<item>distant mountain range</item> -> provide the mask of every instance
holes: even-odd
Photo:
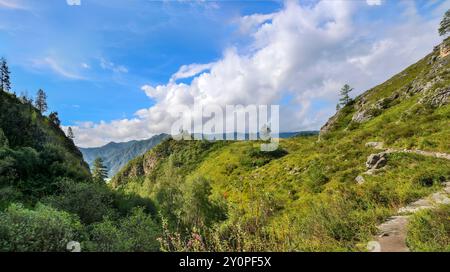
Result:
[[[126,142],[118,143],[112,142],[105,145],[101,147],[91,148],[79,148],[83,155],[84,159],[89,165],[92,168],[93,163],[95,159],[99,157],[103,159],[105,165],[108,169],[108,174],[110,178],[121,169],[125,165],[134,158],[143,154],[169,136],[170,135],[165,134],[161,134],[152,137],[146,140],[137,140]]]
[[[83,155],[85,161],[92,167],[94,160],[99,157],[103,159],[105,165],[108,169],[109,178],[113,176],[124,166],[131,160],[145,153],[166,138],[171,137],[167,134],[161,134],[152,137],[146,140],[137,140],[119,143],[111,142],[101,147],[91,148],[79,148]],[[303,131],[301,132],[284,132],[279,134],[279,138],[289,138],[299,136],[315,135],[319,133],[318,131]],[[249,138],[248,134],[240,135],[235,134],[234,137],[241,136],[247,139]],[[227,138],[225,134],[223,138]]]

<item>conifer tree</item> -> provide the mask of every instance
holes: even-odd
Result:
[[[340,91],[340,95],[341,97],[339,101],[340,106],[344,107],[345,106],[352,101],[349,95],[350,92],[353,91],[353,88],[352,88],[347,84],[346,83]]]
[[[99,157],[96,159],[95,159],[92,172],[92,176],[94,181],[99,183],[103,183],[108,176],[108,173],[107,168],[104,164],[103,160]]]
[[[9,68],[7,62],[5,58],[1,58],[0,61],[0,89],[4,91],[8,91],[8,93],[11,89],[10,77],[10,73]]]
[[[444,16],[440,24],[439,33],[442,37],[443,36],[447,34],[450,33],[450,10],[447,10],[447,11]]]
[[[47,105],[47,101],[46,103],[47,96],[45,92],[41,89],[39,89],[37,93],[35,104],[36,108],[42,113],[46,112],[48,108]]]
[[[67,138],[68,136],[68,138],[73,140],[75,137],[73,131],[71,127],[69,127],[68,130]]]
[[[48,117],[49,117],[49,118],[55,126],[59,127],[61,123],[57,112],[51,112]]]

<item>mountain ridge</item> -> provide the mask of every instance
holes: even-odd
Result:
[[[159,134],[145,140],[134,140],[126,142],[119,142],[121,143],[112,142],[100,147],[88,148],[84,148],[78,147],[87,163],[92,167],[95,159],[99,157],[103,159],[104,163],[108,170],[108,174],[110,177],[117,173],[127,162],[136,157],[144,153],[159,143],[166,138],[170,136],[166,134]]]

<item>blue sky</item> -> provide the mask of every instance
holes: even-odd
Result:
[[[58,111],[64,126],[73,126],[77,135],[76,142],[82,146],[95,146],[109,142],[146,138],[156,133],[167,132],[169,120],[159,116],[170,114],[170,109],[196,98],[217,103],[277,103],[282,105],[282,130],[318,129],[334,112],[339,86],[347,82],[356,88],[355,95],[381,82],[424,56],[440,41],[436,29],[442,15],[450,6],[449,0],[412,1],[380,0],[342,1],[209,1],[81,0],[81,6],[69,6],[65,0],[0,0],[0,55],[8,59],[12,73],[13,90],[19,94],[26,91],[32,97],[40,87],[47,92],[50,111]],[[182,68],[194,76],[179,76],[175,82],[170,80]]]
[[[156,84],[166,83],[182,64],[211,62],[220,58],[223,49],[240,41],[235,20],[240,16],[253,13],[268,13],[280,8],[281,3],[274,1],[258,1],[220,3],[220,7],[215,3],[173,2],[134,0],[128,1],[112,0],[83,0],[80,6],[68,6],[64,0],[47,0],[43,1],[15,1],[19,8],[13,9],[0,8],[0,54],[8,59],[11,67],[14,90],[18,93],[26,91],[33,96],[38,88],[42,88],[47,92],[50,109],[58,111],[64,125],[74,125],[76,121],[106,121],[133,116],[136,110],[150,106],[151,102],[139,88],[145,83]]]

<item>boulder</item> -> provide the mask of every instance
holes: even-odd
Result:
[[[379,169],[383,167],[387,164],[387,154],[386,152],[382,152],[382,153],[375,154],[371,154],[368,158],[366,163],[366,167],[371,170],[372,169]]]

